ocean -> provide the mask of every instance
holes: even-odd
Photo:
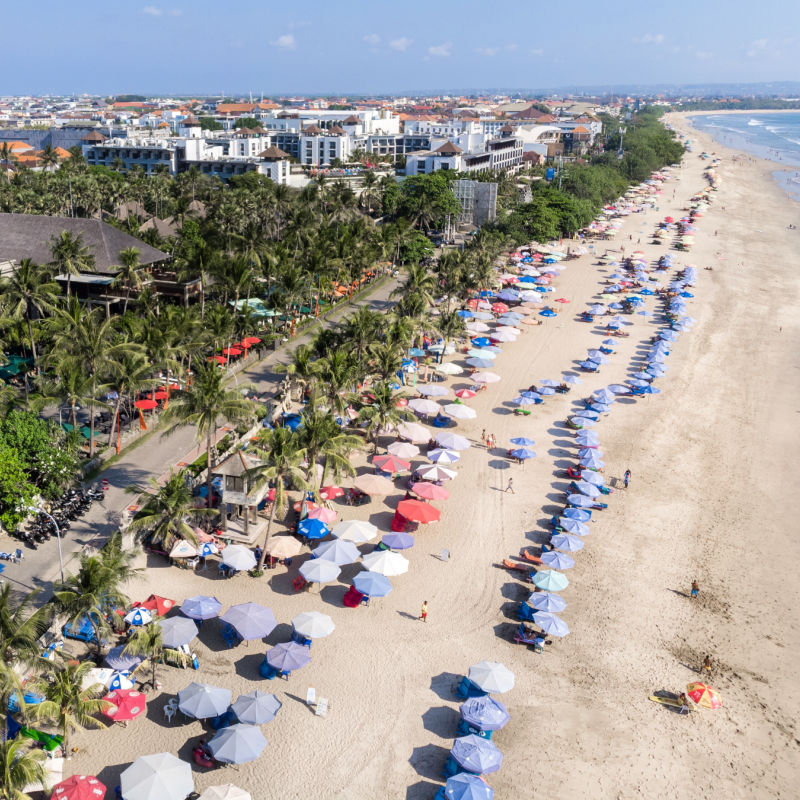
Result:
[[[692,116],[691,121],[696,128],[712,136],[723,145],[751,153],[756,156],[773,161],[786,167],[799,167],[798,171],[773,173],[775,178],[787,192],[800,201],[800,112],[771,113],[767,112],[752,112],[748,114],[705,114]]]

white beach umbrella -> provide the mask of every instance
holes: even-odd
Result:
[[[449,432],[441,432],[436,435],[435,440],[440,447],[459,451],[470,449],[471,444],[465,437]]]
[[[298,634],[311,639],[324,638],[331,634],[336,627],[330,616],[321,613],[317,611],[311,611],[309,612],[303,612],[296,616],[292,621],[293,628]]]
[[[121,794],[124,800],[182,800],[194,790],[193,778],[190,764],[169,753],[159,753],[138,758],[120,775],[120,784]]]
[[[341,522],[334,526],[331,532],[333,536],[357,543],[363,543],[370,541],[376,537],[378,530],[376,526],[364,520],[348,520]]]
[[[424,385],[416,387],[416,391],[421,395],[429,397],[442,397],[447,396],[450,392],[449,388],[436,384]]]
[[[423,398],[414,398],[408,402],[408,407],[420,414],[428,415],[437,414],[440,410],[440,406],[435,401]]]
[[[406,460],[416,457],[420,452],[419,448],[415,445],[407,442],[398,441],[390,444],[387,450],[390,454],[394,455],[399,458]]]
[[[428,456],[429,460],[436,464],[448,464],[457,462],[461,457],[459,453],[453,450],[449,450],[445,448],[437,448],[429,451]]]
[[[485,323],[478,321],[468,323],[465,327],[468,331],[474,333],[483,333],[487,332],[492,329]]]
[[[434,367],[435,372],[447,375],[455,375],[460,374],[464,371],[462,367],[451,362],[445,362]]]
[[[198,552],[194,546],[186,540],[180,539],[175,544],[171,550],[169,557],[172,558],[191,558],[197,556]]]
[[[505,330],[497,330],[491,334],[491,338],[496,341],[503,342],[512,342],[516,341],[517,335]]]
[[[251,794],[244,790],[231,784],[213,786],[208,788],[199,796],[198,800],[252,800]]]
[[[457,419],[472,419],[477,417],[477,412],[472,408],[460,403],[452,403],[443,407],[443,411],[450,416]]]
[[[402,555],[391,550],[385,550],[381,551],[374,551],[366,555],[362,558],[362,562],[368,570],[382,574],[388,577],[394,576],[406,573],[409,567],[409,561]]]
[[[251,569],[255,567],[257,562],[253,552],[248,548],[243,545],[229,545],[223,550],[222,557],[222,563],[237,571],[242,571]]]
[[[501,377],[491,372],[477,372],[472,375],[471,379],[477,383],[482,383],[486,384],[493,383],[500,381]]]
[[[492,693],[503,693],[513,688],[515,681],[514,674],[500,662],[483,661],[470,667],[468,675],[469,680],[481,690]]]
[[[431,481],[452,480],[459,474],[456,471],[447,469],[437,464],[425,467],[421,468],[417,471],[417,473],[421,479]]]
[[[314,583],[328,583],[337,579],[341,571],[340,567],[331,562],[321,558],[316,558],[305,562],[300,568],[299,572],[306,581]]]
[[[400,438],[405,439],[414,443],[423,443],[430,441],[431,435],[428,429],[417,423],[411,422],[402,422],[397,427],[397,433]]]

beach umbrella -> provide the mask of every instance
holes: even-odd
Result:
[[[483,333],[487,332],[492,329],[483,322],[477,321],[479,322],[470,322],[466,324],[467,330],[474,333]],[[488,339],[487,342],[488,345]]]
[[[186,616],[195,620],[204,620],[213,618],[218,616],[222,608],[221,604],[216,597],[202,596],[196,596],[187,599],[183,602],[180,608],[181,612]]]
[[[123,652],[125,645],[120,645],[110,649],[103,662],[113,670],[124,671],[132,670],[143,661],[143,657]]]
[[[511,451],[511,455],[515,458],[519,460],[525,460],[536,457],[536,453],[528,448],[518,448]]]
[[[192,544],[185,540],[179,539],[173,546],[169,555],[170,558],[192,558],[198,555],[198,551]]]
[[[537,611],[560,612],[566,609],[567,604],[559,595],[548,592],[532,592],[526,603]]]
[[[492,351],[487,349],[485,350],[478,348],[472,348],[466,353],[469,357],[477,359],[484,359],[490,361],[495,360],[497,354]]]
[[[623,395],[630,394],[631,391],[629,387],[622,384],[612,384],[607,387],[608,391],[615,395]]]
[[[448,464],[457,462],[461,456],[457,451],[444,448],[436,448],[428,451],[428,459],[434,463],[439,464]]]
[[[515,437],[510,440],[511,443],[522,447],[526,447],[534,445],[535,441],[526,437]]]
[[[459,403],[453,403],[444,406],[442,410],[448,415],[456,419],[472,419],[477,417],[477,413],[474,409]]]
[[[440,407],[435,401],[423,398],[414,398],[408,402],[408,407],[420,414],[429,415],[439,413]]]
[[[388,473],[393,474],[408,470],[411,466],[409,462],[402,459],[389,453],[388,455],[378,456],[374,457],[372,463],[380,470]],[[433,405],[437,405],[438,410],[438,405],[434,403]]]
[[[500,662],[483,661],[469,667],[468,678],[478,689],[490,693],[503,693],[513,688],[515,680],[513,672]]]
[[[568,635],[570,631],[566,623],[553,613],[545,611],[541,611],[533,614],[533,622],[537,625],[547,634],[562,637]]]
[[[480,776],[465,772],[461,772],[447,779],[444,789],[444,800],[494,800],[494,791]]]
[[[291,641],[278,644],[267,652],[266,659],[269,664],[275,669],[282,671],[292,671],[303,667],[310,662],[310,656],[306,647],[295,642]]]
[[[456,312],[458,316],[459,316],[465,319],[471,318],[475,315],[471,311],[464,309],[463,309]]]
[[[189,716],[199,719],[215,717],[225,712],[231,703],[231,690],[193,681],[190,685],[178,692],[178,706],[181,712]]]
[[[574,425],[580,428],[591,428],[596,424],[596,420],[584,417],[576,416],[570,417],[570,422]]]
[[[510,401],[517,406],[523,406],[534,405],[541,401],[541,397],[537,393],[531,392],[526,392]]]
[[[269,555],[278,559],[289,559],[299,554],[302,548],[300,542],[289,534],[271,537],[268,550]]]
[[[153,617],[149,610],[139,607],[138,607],[127,613],[123,619],[127,623],[132,626],[143,626],[149,624],[153,621]]]
[[[198,555],[204,558],[210,555],[219,553],[219,549],[217,545],[212,542],[205,542],[200,545],[198,552]]]
[[[508,330],[497,330],[491,334],[492,341],[503,343],[508,343],[516,341],[516,338],[519,332],[513,333]],[[495,376],[498,381],[500,376]],[[473,379],[475,379],[475,375],[472,375]],[[488,382],[495,382],[493,381],[485,381]]]
[[[82,681],[82,689],[87,689],[98,684],[110,691],[121,689],[131,689],[135,686],[126,673],[114,670],[108,667],[103,667],[99,668],[92,668],[87,672]]]
[[[473,368],[480,369],[485,369],[494,365],[492,359],[478,358],[466,358],[466,364]]]
[[[321,558],[316,558],[305,562],[300,568],[299,571],[303,578],[310,583],[326,583],[334,581],[339,575],[341,571],[340,567],[334,563]]]
[[[408,520],[422,524],[428,524],[438,522],[441,516],[441,512],[431,505],[420,500],[403,500],[398,504],[397,511]]]
[[[125,721],[134,719],[146,711],[146,696],[141,692],[131,689],[115,689],[107,694],[103,699],[104,706],[102,713],[114,721]]]
[[[198,629],[195,623],[190,619],[183,617],[173,617],[159,622],[162,632],[162,639],[165,647],[176,649],[188,644],[198,635]]]
[[[447,363],[438,364],[433,368],[435,372],[447,375],[455,375],[463,373],[463,368],[456,364],[451,362],[445,362]]]
[[[569,533],[580,535],[588,535],[591,531],[585,523],[575,519],[571,519],[567,517],[560,517],[558,523],[560,528]]]
[[[214,737],[208,742],[208,748],[215,760],[224,763],[239,764],[252,761],[260,756],[267,744],[266,740],[259,728],[254,725],[249,725],[240,723],[229,726],[218,731]]]
[[[184,800],[194,789],[191,766],[170,753],[159,753],[138,758],[120,774],[120,787],[121,795],[124,800]]]
[[[297,525],[297,532],[302,536],[311,540],[318,540],[323,538],[330,533],[328,525],[318,519],[313,519],[305,518]]]
[[[456,762],[466,770],[475,774],[485,774],[499,770],[503,757],[501,752],[492,741],[475,735],[471,734],[456,739],[451,750],[451,755]]]
[[[551,545],[558,549],[570,552],[575,552],[583,549],[584,543],[581,539],[574,535],[567,533],[562,533],[551,537]]]
[[[430,440],[431,435],[428,429],[417,423],[409,422],[403,422],[398,425],[396,430],[399,437],[408,441],[415,443],[425,443]]]
[[[484,384],[494,383],[500,381],[500,377],[494,373],[490,372],[477,372],[472,375],[471,378],[474,382]]]
[[[385,477],[376,475],[367,474],[361,476],[354,481],[354,487],[363,493],[372,496],[384,496],[390,494],[396,490],[391,480]]]
[[[436,435],[435,440],[438,445],[442,448],[459,451],[467,450],[471,447],[471,443],[464,437],[454,433],[448,432],[441,432]]]
[[[198,800],[253,800],[250,793],[231,784],[224,785],[214,786],[209,787],[199,796]]]
[[[575,488],[582,494],[590,498],[596,498],[600,496],[602,492],[597,486],[586,481],[579,481],[575,482]]]
[[[405,459],[409,459],[418,455],[420,451],[416,445],[406,442],[397,441],[389,445],[387,451],[398,458]]]
[[[364,543],[373,539],[377,534],[377,527],[368,521],[358,520],[349,520],[338,523],[332,530],[332,534],[337,538],[347,540],[357,544]]]
[[[562,514],[564,518],[572,519],[581,522],[588,523],[591,519],[591,511],[575,507],[565,508]]]
[[[446,500],[449,496],[449,491],[443,487],[433,483],[421,481],[411,484],[410,489],[413,493],[426,500]]]
[[[563,570],[572,568],[575,562],[570,556],[558,551],[549,551],[542,554],[541,561],[546,565],[555,569]]]
[[[353,580],[353,584],[358,592],[371,597],[382,597],[388,594],[392,589],[391,583],[386,577],[378,573],[370,571],[364,571],[357,574]]]
[[[243,571],[251,569],[255,567],[257,562],[253,552],[248,548],[243,545],[228,545],[224,550],[222,554],[222,563],[234,570],[239,571]]]
[[[365,567],[370,571],[389,577],[405,574],[408,570],[409,566],[408,560],[402,555],[391,550],[378,550],[368,554],[363,557],[362,561]]]
[[[329,500],[335,499],[344,495],[344,491],[341,487],[335,486],[322,486],[320,489],[320,496],[322,499]]]
[[[432,385],[425,385],[417,387],[417,392],[421,395],[429,397],[442,397],[447,396],[450,392],[450,390],[443,386],[434,384]]]
[[[416,474],[423,480],[433,481],[452,480],[459,474],[453,470],[451,470],[436,464],[418,469]]]
[[[106,788],[95,776],[81,775],[74,775],[57,784],[53,788],[51,800],[103,800],[106,793]]]
[[[242,695],[230,706],[240,723],[245,723],[249,725],[259,725],[267,723],[273,720],[282,706],[282,704],[274,695],[257,691]]]
[[[577,412],[576,411],[575,417],[596,421],[599,417],[599,413],[588,408],[584,408]]]
[[[580,377],[573,375],[563,375],[562,378],[563,382],[569,385],[576,385],[582,383],[582,379]]]
[[[596,486],[601,487],[605,485],[605,479],[601,474],[591,470],[581,470],[581,480],[592,484]],[[593,453],[594,451],[590,451],[586,455]]]
[[[581,465],[591,470],[599,469],[603,468],[605,463],[597,453],[590,453],[585,456],[579,458]]]
[[[157,595],[151,593],[145,601],[141,603],[138,607],[143,608],[155,613],[155,615],[162,616],[166,615],[175,605],[175,601],[171,599]]]
[[[489,696],[469,698],[459,709],[462,719],[468,724],[483,731],[498,730],[504,727],[510,719],[507,709],[502,703]]]
[[[562,590],[569,585],[569,581],[562,573],[551,570],[538,571],[533,575],[532,580],[533,584],[538,588],[549,591],[557,592]]]
[[[494,320],[494,315],[486,311],[481,311],[473,313],[473,318],[481,321]]]
[[[412,535],[403,531],[398,531],[396,532],[391,532],[384,535],[381,540],[386,546],[394,550],[402,550],[412,548],[415,541]]]
[[[271,609],[253,602],[247,602],[242,604],[234,605],[223,614],[220,619],[234,627],[241,638],[245,640],[259,639],[269,635],[276,626],[277,622]]]
[[[476,396],[476,392],[470,389],[462,389],[455,392],[456,397],[463,399],[470,399]]]
[[[309,511],[306,519],[313,520],[319,520],[327,525],[337,520],[337,512],[332,509],[322,506],[316,506]]]
[[[544,386],[537,387],[539,395],[546,396],[551,396],[555,394],[556,390],[551,387]]]
[[[340,566],[347,564],[354,563],[362,556],[353,542],[338,538],[321,544],[312,551],[313,558],[321,558]]]
[[[687,685],[687,695],[694,703],[705,708],[715,710],[722,707],[722,701],[716,691],[706,684],[698,682],[692,682]]]
[[[317,611],[312,611],[308,612],[303,612],[295,617],[292,621],[292,626],[297,633],[307,638],[313,639],[324,638],[330,635],[335,629],[335,625],[330,616]]]
[[[579,362],[579,366],[583,369],[592,372],[597,372],[600,366],[598,362],[589,360]]]
[[[604,365],[609,363],[609,359],[603,354],[596,355],[590,355],[589,360],[595,364]]]
[[[593,447],[599,444],[599,437],[597,433],[592,431],[580,431],[576,436],[576,441],[579,445],[587,447]]]
[[[425,351],[419,348],[413,348],[413,347],[409,349],[408,354],[409,357],[421,357],[425,356]]]

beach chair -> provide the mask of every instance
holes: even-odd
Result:
[[[456,688],[455,692],[458,698],[462,700],[466,700],[473,697],[484,697],[488,695],[488,693],[480,689],[471,682],[468,677],[464,676]]]
[[[502,567],[509,570],[528,573],[529,567],[525,564],[518,562],[512,561],[508,559],[504,559],[501,564]]]
[[[231,709],[213,718],[209,721],[210,727],[214,730],[220,730],[238,722],[238,720],[234,712]]]
[[[523,624],[522,623],[513,636],[514,643],[521,643],[530,646],[535,646],[537,637],[528,635],[526,632]]]
[[[177,698],[172,698],[164,705],[163,712],[165,717],[168,723],[170,724],[178,709]]]
[[[457,736],[474,735],[484,739],[492,739],[492,731],[488,730],[483,730],[479,728],[469,725],[465,720],[461,719],[457,727]]]
[[[446,780],[463,771],[462,767],[454,759],[451,754],[445,763],[443,770],[443,776]]]
[[[520,552],[520,556],[527,562],[532,563],[536,565],[542,565],[543,563],[539,557],[533,555],[528,551],[523,548]]]
[[[262,677],[268,680],[274,679],[280,673],[277,669],[271,666],[265,657],[259,667],[259,672]]]
[[[229,624],[225,624],[222,628],[222,635],[225,642],[229,649],[236,646],[241,642],[241,638],[236,630]]]
[[[307,589],[309,585],[302,575],[298,575],[292,580],[292,586],[296,592],[303,591]]]
[[[293,630],[291,637],[293,641],[310,649],[311,647],[312,641],[311,639],[300,634]]]
[[[523,601],[520,604],[517,611],[517,616],[521,621],[525,621],[532,622],[535,611],[528,603]]]
[[[355,608],[360,605],[365,596],[360,592],[351,586],[343,597],[343,602],[346,607],[351,608]]]

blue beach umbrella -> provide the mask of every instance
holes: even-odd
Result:
[[[588,523],[591,519],[592,511],[575,507],[570,507],[563,510],[562,517],[586,523]]]
[[[491,344],[491,340],[486,337],[479,337],[472,339],[472,344],[479,348],[487,347]]]
[[[456,763],[466,770],[475,774],[486,774],[499,770],[503,759],[502,753],[492,741],[471,734],[456,739],[451,750],[451,754]]]
[[[549,386],[541,385],[537,387],[539,395],[546,396],[552,396],[556,393],[555,389]]]
[[[549,592],[532,592],[526,603],[536,611],[561,612],[566,609],[567,603],[559,595]]]
[[[306,538],[313,540],[321,539],[328,535],[330,531],[328,526],[319,519],[309,519],[307,518],[299,523],[297,529],[298,533]]]
[[[132,669],[143,661],[142,657],[123,652],[124,644],[110,649],[104,660],[105,664],[112,669],[120,671],[127,671]]]
[[[428,459],[436,464],[448,464],[457,462],[460,458],[460,454],[456,451],[443,448],[436,448],[428,452]]]
[[[566,502],[575,507],[582,508],[594,508],[596,504],[592,499],[584,495],[578,494],[569,494]]]
[[[152,614],[147,609],[139,608],[135,608],[124,617],[125,622],[134,627],[143,626],[151,623],[153,619]]]
[[[222,606],[220,602],[215,597],[203,596],[195,596],[184,601],[180,608],[181,612],[186,616],[195,620],[204,620],[213,618],[219,616]]]
[[[515,398],[511,401],[513,404],[521,406],[534,405],[542,401],[530,397],[521,395],[521,396]]]
[[[274,695],[256,690],[250,693],[242,695],[232,704],[231,708],[240,722],[252,725],[259,725],[267,723],[273,720],[282,706],[282,704]]]
[[[580,458],[581,465],[592,470],[602,469],[605,465],[605,463],[600,456],[595,453],[591,453],[588,455]]]
[[[564,383],[570,385],[574,385],[581,384],[582,380],[579,376],[571,375],[564,375],[562,378]]]
[[[580,410],[575,413],[575,416],[581,418],[596,421],[599,417],[599,413],[589,408],[585,408]]]
[[[536,457],[536,453],[528,448],[518,448],[511,451],[511,455],[515,458],[522,460],[525,460]]]
[[[616,398],[614,394],[607,389],[601,389],[596,391],[592,394],[592,398],[597,401],[605,403],[612,403]]]
[[[188,644],[198,635],[198,629],[195,623],[190,619],[178,616],[159,621],[162,632],[162,639],[165,647],[176,649]],[[107,659],[106,660],[109,666],[113,666]]]
[[[610,412],[611,408],[611,404],[603,403],[592,402],[587,405],[587,410],[593,411],[597,414],[606,413]]]
[[[562,573],[551,570],[542,570],[535,573],[532,578],[532,582],[537,588],[549,591],[557,592],[566,588],[569,584],[569,580]]]
[[[541,556],[542,562],[548,566],[560,570],[569,569],[574,566],[574,559],[567,554],[557,551],[548,551]]]
[[[609,364],[609,359],[599,351],[592,351],[597,353],[597,355],[590,355],[589,360],[601,365]]]
[[[394,550],[403,550],[413,547],[415,541],[412,535],[403,531],[391,532],[384,535],[381,540],[383,544]]]
[[[456,312],[458,316],[462,317],[464,319],[472,318],[474,316],[472,311],[467,310],[460,310]]]
[[[363,571],[355,576],[353,583],[357,591],[362,593],[371,597],[382,597],[388,594],[392,589],[390,581],[384,576],[379,573],[368,571]]]
[[[502,703],[487,695],[482,697],[474,697],[467,700],[460,708],[461,717],[468,724],[483,731],[500,730],[506,725],[510,718],[507,709]]]
[[[219,619],[233,626],[241,638],[247,641],[267,637],[277,625],[273,612],[268,608],[253,602],[247,602],[230,607]]]
[[[584,542],[579,538],[571,534],[558,534],[558,535],[551,537],[551,544],[558,549],[570,552],[576,552],[584,548]]]
[[[586,481],[581,480],[574,483],[575,488],[582,494],[591,498],[596,498],[600,496],[601,490],[595,485]]]
[[[532,399],[536,401],[542,401],[542,396],[538,392],[532,391],[524,391],[520,393],[521,397]]]
[[[208,748],[215,760],[222,763],[239,764],[250,762],[259,757],[267,745],[267,741],[257,726],[239,723],[232,725],[221,730],[208,742]]]
[[[538,625],[547,634],[560,637],[565,636],[569,634],[569,629],[566,623],[553,613],[549,612],[539,612],[534,614],[533,619],[534,623]]]
[[[494,790],[478,776],[467,772],[462,772],[448,778],[443,791],[445,800],[494,800]]]
[[[605,485],[605,479],[600,473],[590,470],[582,470],[580,476],[583,481],[590,483],[596,486],[601,487]]]
[[[571,519],[566,517],[560,517],[558,521],[559,526],[566,532],[578,535],[588,535],[590,532],[588,525],[575,519]]]
[[[630,393],[629,387],[622,384],[618,384],[614,383],[616,384],[611,384],[607,387],[608,391],[615,395],[625,395]]]
[[[628,380],[628,384],[635,387],[640,388],[644,388],[650,385],[648,381],[640,378],[634,378]]]
[[[407,354],[411,357],[421,357],[425,356],[425,351],[419,348],[410,348]]]
[[[479,348],[471,348],[467,353],[468,357],[479,359],[485,359],[491,361],[495,359],[497,354],[495,352],[486,350]]]
[[[510,440],[511,443],[520,446],[525,447],[534,445],[535,441],[526,437],[515,437]]]
[[[579,366],[583,369],[590,372],[597,372],[599,368],[599,364],[597,362],[590,360],[580,361]]]
[[[292,671],[300,668],[309,663],[310,659],[307,648],[305,646],[293,641],[281,643],[275,646],[267,652],[266,659],[270,666],[281,671]]]
[[[595,455],[599,457],[603,457],[603,452],[597,447],[581,447],[578,452],[579,458],[586,456]]]
[[[488,368],[493,366],[493,360],[481,358],[469,358],[465,360],[469,366],[474,367],[478,369],[483,369]]]
[[[553,317],[557,316],[556,312],[551,309],[547,308],[539,312],[540,317],[541,316],[548,317]]]
[[[596,420],[586,418],[584,417],[574,416],[569,419],[572,424],[581,428],[591,428],[596,424]]]
[[[599,437],[597,433],[593,431],[581,431],[575,436],[576,443],[584,447],[592,447],[599,444]]]

